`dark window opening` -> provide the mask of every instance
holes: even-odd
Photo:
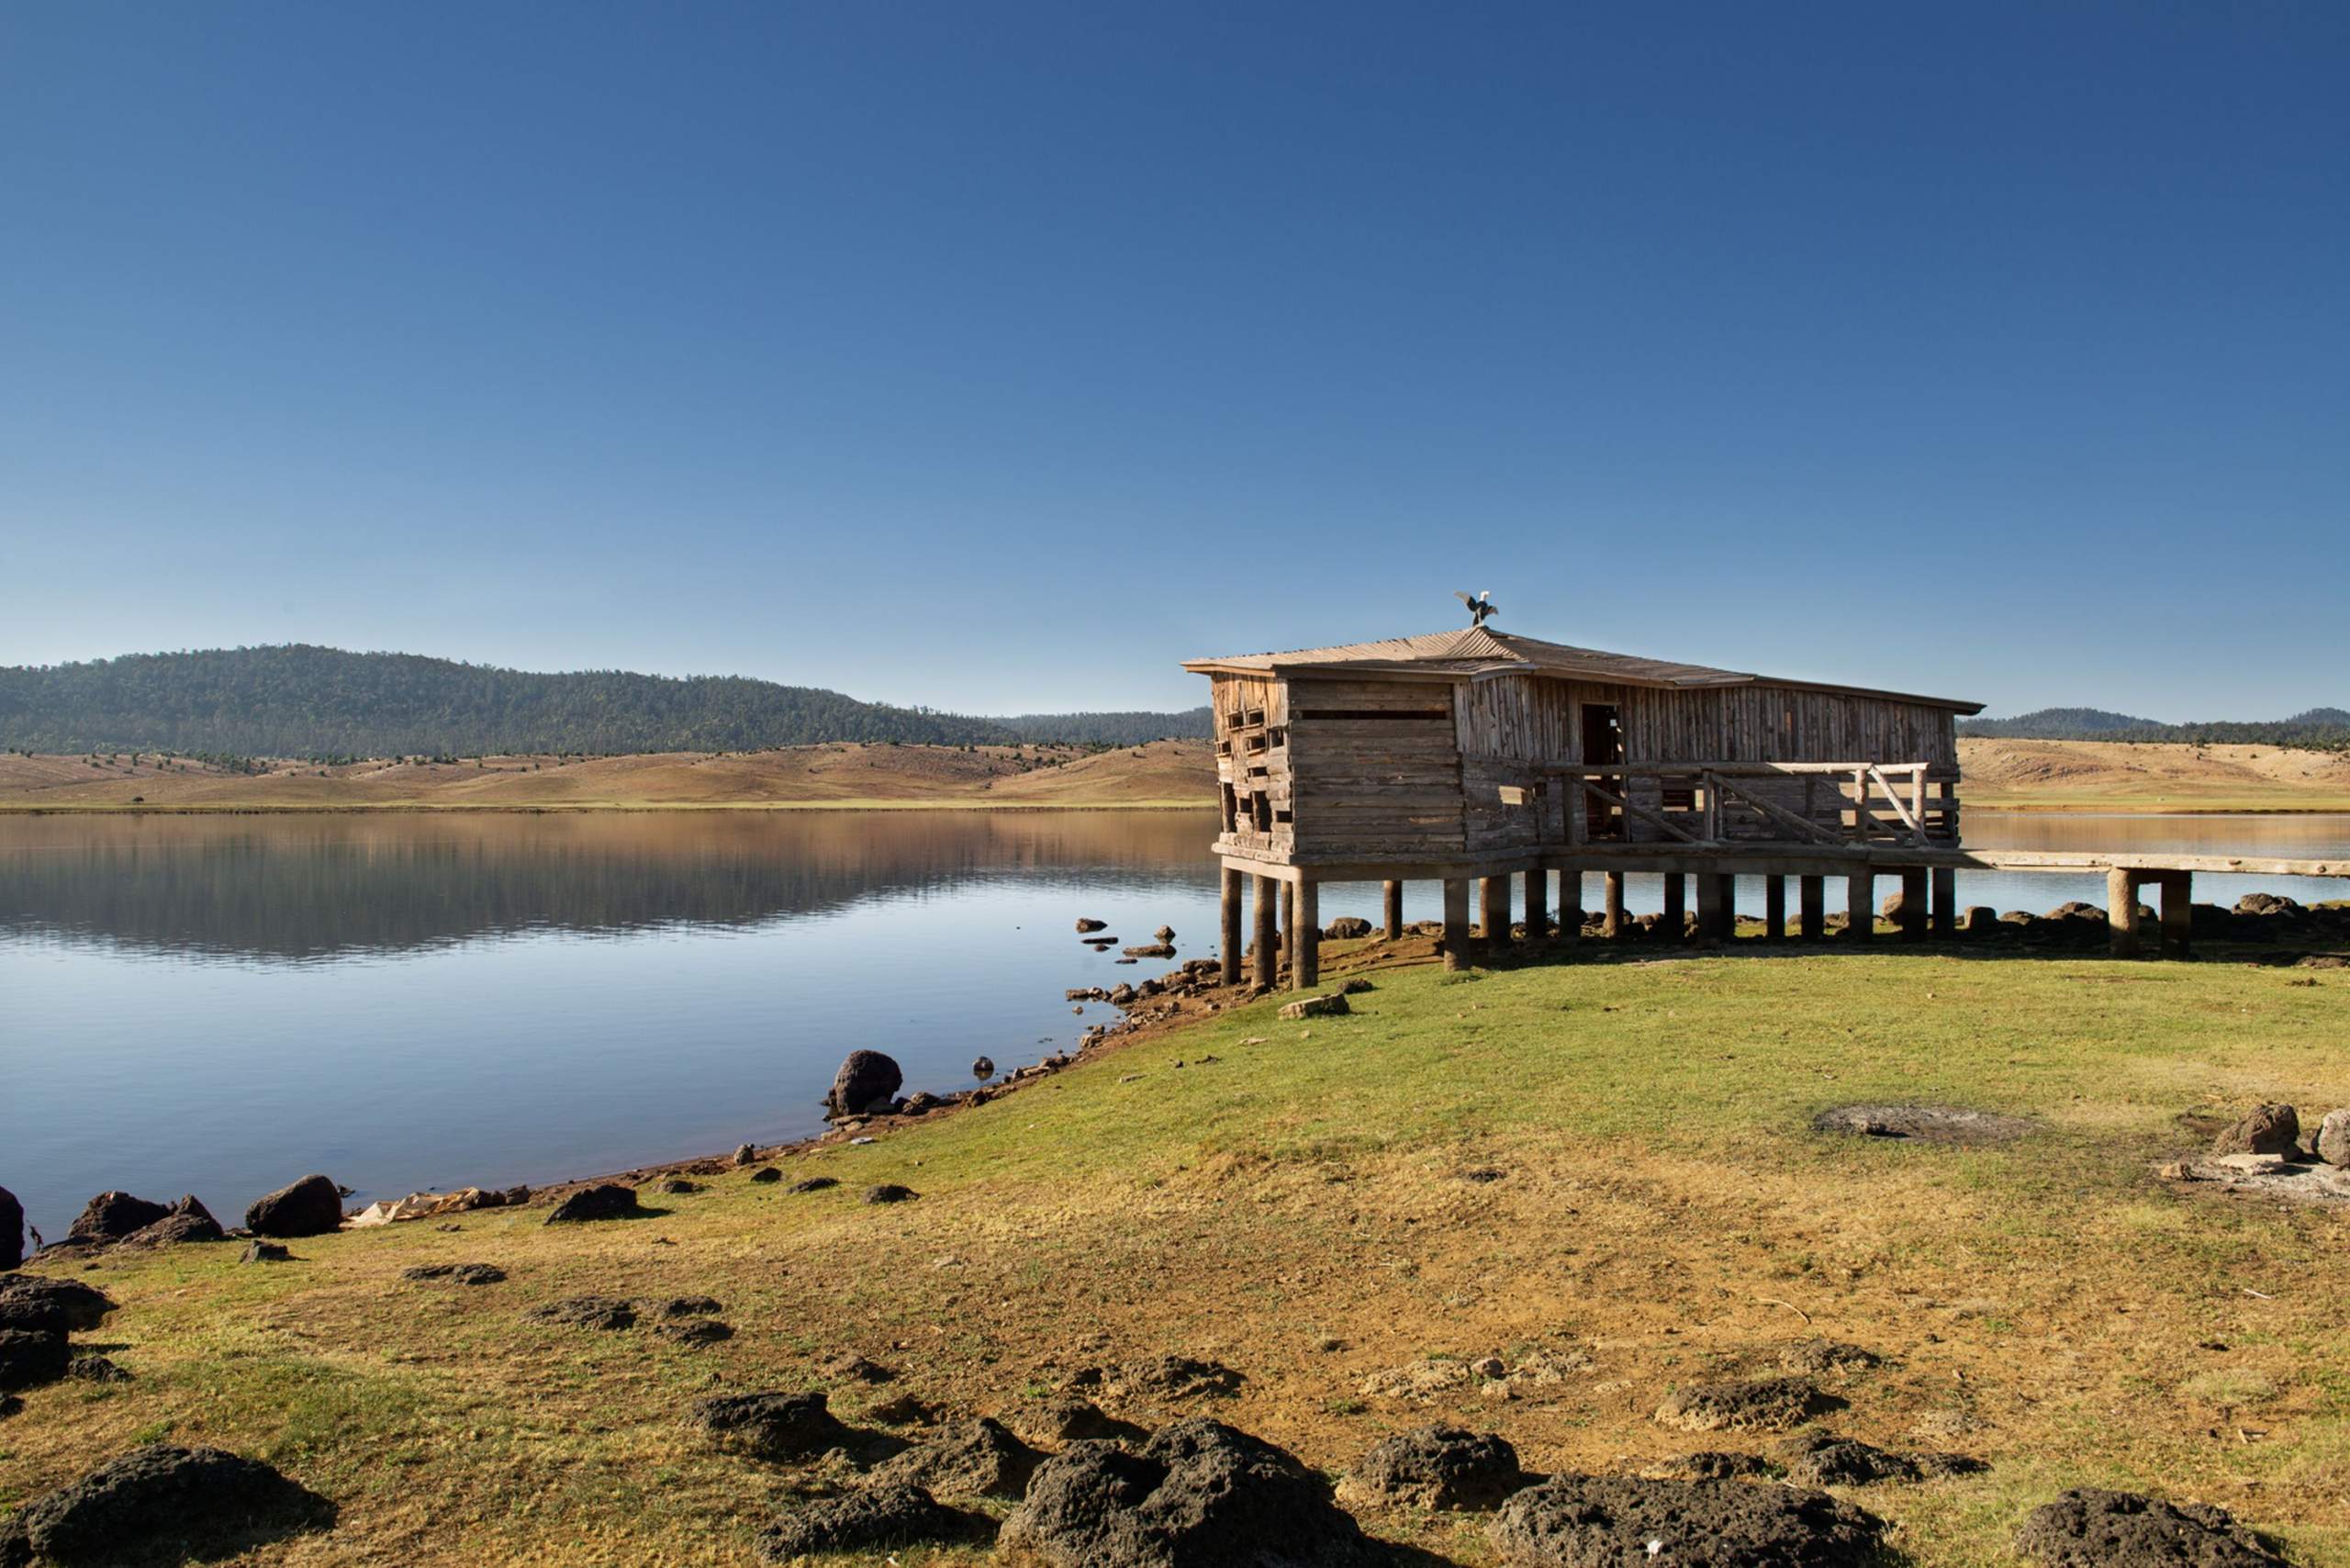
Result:
[[[1220,787],[1222,828],[1225,833],[1229,834],[1235,830],[1237,823],[1237,796],[1233,785],[1224,782]]]
[[[1252,821],[1255,830],[1261,833],[1270,832],[1271,827],[1271,813],[1270,797],[1262,794],[1250,796]]]

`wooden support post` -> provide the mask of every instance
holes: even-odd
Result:
[[[1301,991],[1310,990],[1318,983],[1319,930],[1317,884],[1309,879],[1291,885],[1296,890],[1292,903],[1293,923],[1287,946],[1290,954],[1292,987]]]
[[[2109,868],[2107,879],[2108,888],[2109,953],[2115,958],[2134,958],[2140,954],[2137,911],[2137,874],[2128,868],[2116,867]]]
[[[1470,968],[1470,946],[1472,941],[1470,919],[1470,883],[1466,878],[1449,878],[1443,881],[1442,948],[1444,968],[1449,970],[1461,970]]]
[[[1686,876],[1679,873],[1670,873],[1664,876],[1662,922],[1662,935],[1665,941],[1678,943],[1686,941]]]
[[[1771,941],[1783,941],[1786,935],[1786,879],[1782,876],[1765,877],[1765,938]]]
[[[1620,939],[1625,926],[1625,875],[1617,870],[1604,873],[1605,896],[1602,936],[1608,939]]]
[[[1277,980],[1278,950],[1277,912],[1280,893],[1274,878],[1255,876],[1252,892],[1254,944],[1253,980],[1255,985],[1265,990],[1271,990]]]
[[[1734,879],[1713,873],[1702,873],[1697,876],[1698,913],[1698,936],[1701,941],[1711,943],[1725,940],[1729,933],[1726,907],[1726,894],[1729,887],[1734,887]]]
[[[1818,941],[1825,936],[1825,877],[1818,875],[1805,875],[1798,879],[1799,902],[1799,935],[1804,941]]]
[[[2165,871],[2158,877],[2161,892],[2160,919],[2161,953],[2166,958],[2184,959],[2190,956],[2192,929],[2191,871]]]
[[[1956,935],[1957,922],[1955,869],[1942,867],[1931,872],[1931,926],[1936,937],[1948,938]]]
[[[1242,976],[1244,945],[1242,910],[1244,892],[1244,873],[1227,867],[1222,873],[1220,939],[1221,982],[1225,985],[1238,985]]]
[[[1864,942],[1873,937],[1875,914],[1874,901],[1874,873],[1870,871],[1849,873],[1847,879],[1848,924],[1846,935],[1849,941]]]
[[[1921,941],[1927,936],[1929,926],[1928,891],[1930,879],[1926,867],[1902,868],[1902,912],[1899,924],[1901,936],[1908,941]]]
[[[1284,965],[1292,961],[1293,951],[1292,943],[1296,928],[1296,883],[1285,880],[1281,883],[1280,902],[1280,925],[1281,934],[1280,957]]]
[[[1548,871],[1537,868],[1525,873],[1524,922],[1528,943],[1544,942],[1550,935],[1549,923]]]
[[[1400,880],[1387,880],[1382,883],[1384,934],[1385,939],[1392,942],[1401,940],[1404,935],[1404,883]]]
[[[1511,878],[1504,876],[1487,876],[1481,879],[1480,894],[1481,911],[1480,937],[1494,946],[1505,946],[1510,940],[1511,914]]]
[[[1571,944],[1580,941],[1584,919],[1583,902],[1583,875],[1578,868],[1571,866],[1561,869],[1558,928],[1559,939]]]

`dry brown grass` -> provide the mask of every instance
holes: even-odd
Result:
[[[2169,812],[2279,812],[2350,811],[2350,755],[2255,745],[2212,745],[1968,739],[1959,742],[1964,803],[1992,809]]]

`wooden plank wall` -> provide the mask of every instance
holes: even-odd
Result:
[[[1212,677],[1211,704],[1220,790],[1229,790],[1234,813],[1223,837],[1233,849],[1286,858],[1295,846],[1293,777],[1289,738],[1288,692],[1284,682],[1270,677],[1222,674]]]
[[[1455,734],[1452,686],[1439,681],[1303,678],[1291,682],[1290,758],[1296,776],[1297,847],[1317,855],[1408,856],[1434,858],[1458,854],[1462,846],[1462,769]]]

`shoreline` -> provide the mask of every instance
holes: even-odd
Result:
[[[835,812],[867,813],[913,811],[1009,812],[1203,812],[1215,810],[1215,800],[1067,801],[979,801],[947,797],[907,800],[857,799],[776,801],[662,802],[442,803],[407,801],[314,804],[262,802],[162,804],[73,801],[39,803],[0,801],[0,817],[69,816],[258,816],[501,814],[505,815],[623,814]],[[2313,805],[2154,803],[2129,801],[1968,801],[1962,795],[1960,809],[2018,815],[2064,815],[2229,817],[2350,815],[2350,799]]]

